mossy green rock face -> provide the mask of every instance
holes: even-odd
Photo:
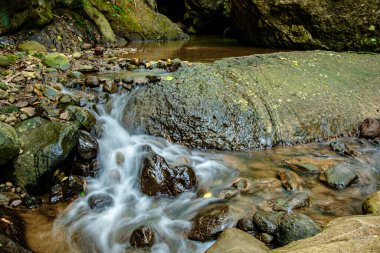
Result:
[[[372,195],[365,199],[365,200],[362,205],[362,210],[364,214],[375,214],[380,215],[380,191],[373,193]]]
[[[32,192],[38,192],[46,185],[46,181],[52,170],[60,162],[66,159],[69,153],[76,144],[77,142],[78,127],[72,123],[61,123],[48,121],[39,117],[35,117],[22,122],[16,126],[16,130],[21,140],[23,152],[14,161],[14,177],[16,185],[23,187]]]
[[[66,111],[69,112],[71,120],[80,128],[86,129],[88,130],[95,125],[96,121],[95,117],[89,110],[82,107],[72,106],[70,105],[66,107]]]
[[[14,59],[11,58],[3,55],[0,55],[0,67],[4,67],[4,68],[8,67],[14,63]]]
[[[20,51],[30,52],[34,51],[35,52],[47,52],[47,50],[45,46],[35,41],[25,41],[25,42],[17,46]]]
[[[233,150],[256,148],[287,144],[294,144],[321,140],[337,136],[348,135],[356,129],[364,119],[369,117],[378,118],[380,107],[380,55],[366,54],[306,51],[304,52],[292,52],[224,59],[211,64],[194,64],[193,67],[183,68],[173,75],[173,80],[160,83],[137,90],[125,106],[123,120],[128,129],[141,129],[150,134],[167,138],[174,142],[181,143],[193,148],[213,148],[227,150]]]
[[[255,45],[285,48],[306,49],[352,50],[360,50],[380,52],[380,6],[379,1],[358,1],[352,0],[338,1],[322,0],[318,1],[310,0],[291,0],[287,1],[269,0],[265,1],[259,0],[228,0],[229,5],[228,12],[233,24],[236,28],[240,38]]]
[[[64,55],[60,53],[48,53],[43,59],[42,63],[48,67],[50,67],[62,70],[63,71],[65,71],[69,69],[71,65],[70,64],[68,58]]]
[[[9,161],[19,153],[20,147],[20,142],[16,133],[16,132],[13,127],[5,123],[1,122],[0,123],[0,165],[4,164]]]

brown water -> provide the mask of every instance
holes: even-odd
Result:
[[[380,187],[380,146],[365,140],[343,139],[347,144],[359,154],[359,158],[351,158],[341,156],[332,151],[327,143],[317,143],[286,147],[281,147],[265,150],[257,150],[246,152],[226,152],[214,154],[218,159],[222,159],[232,167],[240,170],[240,177],[248,178],[257,182],[263,182],[262,187],[260,183],[253,193],[239,195],[227,202],[233,205],[237,209],[244,210],[248,217],[252,216],[257,210],[263,210],[270,211],[267,201],[280,196],[285,196],[289,194],[277,183],[265,184],[265,180],[274,182],[278,170],[286,168],[283,160],[295,157],[315,160],[317,164],[346,163],[353,167],[359,175],[359,182],[341,190],[334,189],[319,181],[317,176],[301,175],[302,179],[303,191],[308,192],[311,200],[311,207],[295,211],[308,215],[322,226],[332,219],[337,217],[361,214],[361,205],[364,199],[373,192],[378,191]],[[72,252],[67,247],[62,235],[52,235],[51,230],[54,219],[64,208],[66,204],[62,203],[58,205],[44,205],[40,208],[32,211],[20,211],[21,216],[26,220],[26,239],[31,249],[37,253],[58,252]]]
[[[229,57],[245,56],[255,54],[263,54],[283,51],[278,49],[261,48],[241,45],[237,40],[233,39],[223,38],[216,36],[193,36],[187,41],[174,41],[164,42],[146,43],[138,42],[130,44],[129,46],[136,49],[136,53],[129,54],[128,57],[133,57],[150,60],[166,59],[170,58],[171,59],[178,58],[185,61],[194,62],[212,62],[219,59]]]

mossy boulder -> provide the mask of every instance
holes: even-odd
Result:
[[[193,148],[211,148],[227,150],[249,149],[318,141],[338,136],[354,134],[363,119],[370,117],[376,118],[380,109],[380,80],[377,75],[380,68],[380,55],[372,54],[342,53],[311,51],[291,52],[224,59],[211,64],[195,64],[191,67],[183,68],[173,75],[173,80],[164,80],[154,85],[139,88],[126,104],[123,119],[125,126],[129,129],[140,129],[150,134],[167,138],[174,142],[181,143]]]
[[[28,52],[47,52],[47,50],[45,46],[35,41],[26,41],[21,44],[18,45],[18,49],[21,51]]]
[[[53,168],[66,159],[73,147],[75,147],[77,142],[78,127],[73,123],[66,123],[52,122],[39,117],[34,117],[18,124],[15,128],[21,140],[21,149],[24,151],[13,161],[14,169],[13,175],[15,182],[18,186],[24,187],[28,190],[34,192],[41,192],[48,184]]]
[[[20,148],[21,144],[16,132],[13,127],[5,123],[1,122],[0,123],[0,165],[4,164],[9,161],[19,153]]]
[[[365,199],[362,205],[362,210],[364,214],[375,214],[380,215],[380,191],[374,193]]]
[[[94,115],[87,109],[86,108],[69,105],[65,109],[69,114],[70,116],[70,120],[74,122],[79,128],[90,130],[96,123],[96,119]]]
[[[230,0],[226,1],[228,8],[229,16],[241,39],[254,45],[285,48],[306,49],[352,50],[372,51],[380,52],[380,6],[378,1],[357,1],[353,0],[337,1],[323,0],[319,1],[309,0],[294,0],[286,1],[270,0],[266,1],[258,0]]]
[[[63,71],[65,71],[69,69],[71,65],[68,59],[64,54],[58,53],[49,53],[43,58],[42,63],[48,67],[59,69]]]
[[[10,66],[14,63],[15,59],[15,58],[8,55],[9,56],[4,55],[0,55],[0,67],[6,68]]]

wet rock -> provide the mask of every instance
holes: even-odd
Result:
[[[47,51],[46,47],[38,42],[36,41],[26,41],[18,45],[18,49],[21,51],[28,52],[39,52],[46,53]]]
[[[189,190],[195,186],[197,181],[193,169],[187,166],[181,166],[173,168],[170,168],[163,157],[158,155],[151,151],[144,160],[141,171],[140,183],[142,192],[150,196],[157,196],[162,195],[175,196],[181,193]]]
[[[192,228],[187,237],[191,240],[206,242],[205,241],[215,240],[221,232],[232,226],[234,222],[229,205],[218,204],[220,205],[215,205],[209,206],[203,209],[193,218],[192,223]]]
[[[302,252],[306,253],[325,252],[339,252],[343,250],[346,253],[369,252],[377,252],[380,247],[380,216],[376,215],[356,215],[358,216],[353,216],[337,218],[331,221],[325,226],[323,231],[315,236],[292,243],[284,247],[278,248],[272,251],[274,253],[281,253]]]
[[[257,230],[256,229],[254,225],[253,220],[249,218],[242,218],[244,219],[240,219],[237,223],[236,228],[246,232],[253,231]]]
[[[230,149],[238,150],[315,141],[348,134],[359,124],[357,115],[369,116],[378,114],[378,96],[368,87],[377,87],[378,77],[372,68],[380,68],[380,56],[308,51],[309,52],[290,52],[259,56],[252,56],[240,58],[228,58],[209,64],[195,64],[190,68],[184,68],[177,71],[171,80],[163,80],[159,83],[139,89],[127,103],[123,113],[123,123],[129,129],[140,129],[146,133],[166,138],[176,143],[180,143],[192,148],[200,148],[225,150]],[[322,73],[329,78],[328,95],[322,95],[320,85],[317,81]],[[361,85],[360,78],[368,79],[368,85],[360,90],[361,96],[350,94],[348,90],[354,90]],[[336,78],[338,68],[346,79]],[[313,99],[314,103],[304,103],[305,99]],[[301,94],[299,89],[302,85],[306,88]],[[292,72],[297,69],[295,75],[286,75]],[[340,96],[345,91],[350,95]],[[365,108],[359,105],[364,104],[369,105]],[[264,101],[258,102],[258,96]],[[272,116],[278,114],[278,119]],[[239,90],[235,87],[238,82]]]
[[[124,153],[118,152],[116,154],[116,162],[118,166],[119,164],[119,166],[123,165],[125,161],[125,158],[123,154]]]
[[[285,245],[290,243],[294,241],[310,237],[315,235],[321,232],[321,229],[318,224],[317,224],[307,216],[302,214],[295,213],[291,214],[285,216],[279,224],[277,229],[275,232],[275,236],[276,242],[280,245]]]
[[[129,60],[129,63],[133,65],[138,66],[140,65],[140,59],[138,58],[133,58]]]
[[[239,194],[240,191],[236,189],[225,189],[227,190],[222,190],[218,195],[217,193],[217,198],[224,200],[228,200],[231,199]]]
[[[379,120],[371,118],[366,118],[360,126],[360,137],[365,138],[374,139],[372,138],[380,137],[380,124]]]
[[[337,164],[331,168],[326,171],[323,172],[319,177],[320,180],[326,183],[330,186],[338,189],[342,189],[356,182],[357,182],[358,178],[359,178],[357,173],[351,168],[349,168],[349,165],[345,164]]]
[[[234,228],[230,228],[225,230],[218,238],[215,244],[214,244],[204,253],[265,253],[270,250],[261,242],[251,235],[242,231]]]
[[[94,162],[96,160],[90,161],[77,160],[73,162],[72,167],[72,173],[76,175],[85,176],[83,177],[94,176],[94,171],[95,173]]]
[[[43,58],[42,63],[47,66],[50,67],[62,70],[62,71],[66,71],[67,70],[71,67],[70,63],[68,59],[64,54],[58,53],[49,53]]]
[[[60,202],[58,201],[63,201],[63,195],[62,186],[59,184],[55,184],[51,189],[50,202],[54,204],[55,203]]]
[[[330,147],[331,147],[333,151],[341,155],[353,157],[356,157],[357,155],[354,151],[349,148],[346,144],[340,141],[335,141],[330,143]]]
[[[111,195],[104,193],[100,193],[92,195],[88,198],[88,202],[89,206],[91,209],[102,210],[110,208],[113,204],[113,199]]]
[[[95,88],[100,86],[100,84],[98,78],[95,76],[87,76],[85,79],[85,85],[91,88]]]
[[[258,235],[258,239],[262,242],[266,244],[270,244],[274,239],[274,236],[270,234],[266,233],[261,233]]]
[[[79,154],[82,158],[86,160],[90,160],[96,157],[98,152],[99,147],[97,141],[91,134],[86,131],[81,130],[80,129],[79,134],[77,149]]]
[[[178,70],[180,68],[176,65],[170,65],[167,69],[168,72],[174,72]]]
[[[289,196],[285,197],[278,197],[274,199],[268,201],[269,205],[271,206],[274,211],[284,211],[290,214],[293,210],[301,208],[305,208],[310,207],[310,198],[307,192],[295,192],[297,193],[293,193]]]
[[[303,189],[302,184],[302,180],[298,175],[298,174],[292,171],[288,170],[280,170],[277,174],[277,176],[280,180],[282,184],[283,187],[288,191],[302,190]]]
[[[103,84],[103,91],[107,92],[112,94],[117,92],[118,90],[118,88],[115,82],[108,80],[106,80]]]
[[[153,229],[148,226],[143,225],[134,230],[131,236],[130,241],[132,247],[141,248],[148,248],[153,246],[155,241],[155,235]]]
[[[6,123],[0,122],[0,165],[4,164],[9,161],[17,155],[19,154],[19,152],[21,145],[20,141],[14,128]]]
[[[374,193],[365,199],[362,205],[362,210],[363,214],[380,214],[380,191]]]
[[[252,184],[250,180],[243,178],[239,178],[233,182],[232,187],[236,188],[238,190],[243,193],[245,193],[249,192],[252,186]]]
[[[0,220],[1,218],[0,227],[0,243],[1,247],[0,248],[1,252],[8,253],[32,253],[31,251],[27,250],[24,244],[23,235],[24,229],[22,220],[11,211],[4,208],[5,207],[0,207]]]
[[[95,47],[94,52],[94,54],[98,56],[102,56],[105,50],[105,48],[100,46],[96,46],[98,47]]]
[[[126,84],[132,84],[134,82],[134,78],[132,77],[124,77],[123,79],[122,77],[122,82]]]
[[[22,200],[23,204],[26,208],[28,208],[32,209],[37,207],[41,205],[41,200],[29,194],[24,194],[24,196],[22,196]]]
[[[89,130],[94,126],[96,122],[96,118],[95,117],[88,109],[81,107],[74,106],[68,105],[65,110],[70,113],[70,119],[74,121],[77,125],[78,127],[83,128]]]
[[[161,81],[161,77],[156,75],[149,75],[145,77],[147,78],[145,79],[147,79],[149,83],[157,83]]]
[[[278,225],[282,218],[283,218],[284,214],[280,212],[269,212],[259,211],[254,214],[253,218],[253,222],[255,226],[259,231],[267,233],[272,234],[277,230]]]
[[[68,155],[77,142],[78,127],[72,123],[64,123],[48,121],[39,117],[35,117],[24,121],[16,125],[16,130],[22,142],[21,149],[24,151],[13,161],[14,169],[13,176],[18,186],[27,188],[27,190],[33,192],[37,190],[42,191],[48,186],[49,176],[53,171],[50,170],[66,159]],[[43,138],[41,138],[41,133],[43,133]]]
[[[63,200],[66,200],[74,196],[78,196],[86,191],[86,181],[79,176],[75,175],[71,175],[73,176],[64,177],[59,183],[62,187],[62,194]]]
[[[293,170],[297,172],[311,174],[319,174],[321,170],[320,169],[318,166],[310,162],[310,159],[306,158],[291,158],[293,159],[288,159],[284,161],[287,166]]]

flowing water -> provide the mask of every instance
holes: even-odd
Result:
[[[140,190],[139,181],[141,164],[146,153],[142,147],[147,144],[158,154],[164,157],[169,164],[173,165],[188,162],[195,170],[198,181],[198,188],[207,189],[207,191],[213,191],[228,184],[236,175],[235,171],[227,167],[223,162],[210,158],[205,154],[189,150],[185,147],[169,143],[161,139],[144,135],[131,135],[121,125],[123,107],[128,105],[128,98],[134,94],[132,93],[121,96],[116,96],[110,113],[100,106],[98,120],[102,125],[103,129],[102,136],[99,140],[100,150],[98,157],[102,167],[101,176],[89,182],[87,196],[79,199],[73,203],[69,210],[58,219],[56,223],[58,230],[62,225],[67,237],[79,247],[80,252],[100,252],[115,253],[124,252],[129,246],[129,238],[133,230],[141,225],[149,225],[154,229],[157,242],[152,248],[152,252],[203,252],[210,245],[197,243],[184,238],[183,234],[191,228],[190,220],[200,208],[205,206],[216,199],[210,198],[198,198],[195,190],[184,193],[172,198],[155,198],[144,195]],[[88,202],[91,197],[106,194],[112,196],[113,205],[106,210],[101,211],[90,209]],[[116,159],[121,156],[125,162],[121,164]]]
[[[20,212],[26,223],[26,240],[31,249],[37,253],[56,252],[107,253],[132,252],[129,242],[130,235],[135,228],[141,225],[150,225],[156,233],[156,242],[150,252],[202,252],[214,242],[200,243],[186,239],[186,233],[191,227],[191,220],[202,207],[219,200],[215,197],[217,193],[229,188],[232,182],[239,176],[255,181],[255,190],[249,193],[239,195],[227,201],[241,217],[251,217],[256,210],[270,210],[267,204],[268,200],[288,194],[275,179],[278,171],[285,168],[284,160],[293,157],[304,157],[325,162],[342,162],[356,169],[359,175],[359,183],[342,190],[333,189],[320,182],[316,176],[302,175],[303,190],[309,193],[312,207],[298,211],[308,215],[322,225],[336,217],[361,213],[361,203],[366,196],[379,189],[380,146],[368,141],[352,139],[343,139],[364,158],[352,158],[342,157],[330,150],[328,143],[319,143],[244,152],[222,152],[190,150],[182,146],[170,143],[165,140],[145,135],[132,135],[121,124],[121,116],[124,106],[128,106],[128,100],[134,93],[118,94],[112,96],[112,108],[105,109],[105,105],[99,104],[97,111],[98,122],[103,128],[99,139],[100,151],[97,157],[101,164],[101,175],[97,178],[88,179],[88,189],[86,195],[77,199],[70,204],[64,203],[57,205],[43,205],[40,209]],[[140,168],[145,154],[143,146],[148,144],[155,152],[164,157],[169,164],[174,166],[186,163],[194,168],[198,181],[197,188],[172,198],[152,198],[141,193],[139,183]],[[179,57],[183,60],[206,62],[228,56],[236,56],[257,53],[257,49],[233,46],[218,42],[218,45],[203,43],[198,37],[198,40],[176,44],[161,44],[160,49],[155,46],[137,49],[137,54],[132,56],[151,59]],[[112,204],[110,208],[103,210],[90,209],[88,199],[106,194],[112,198]],[[111,74],[125,76],[125,72]]]

